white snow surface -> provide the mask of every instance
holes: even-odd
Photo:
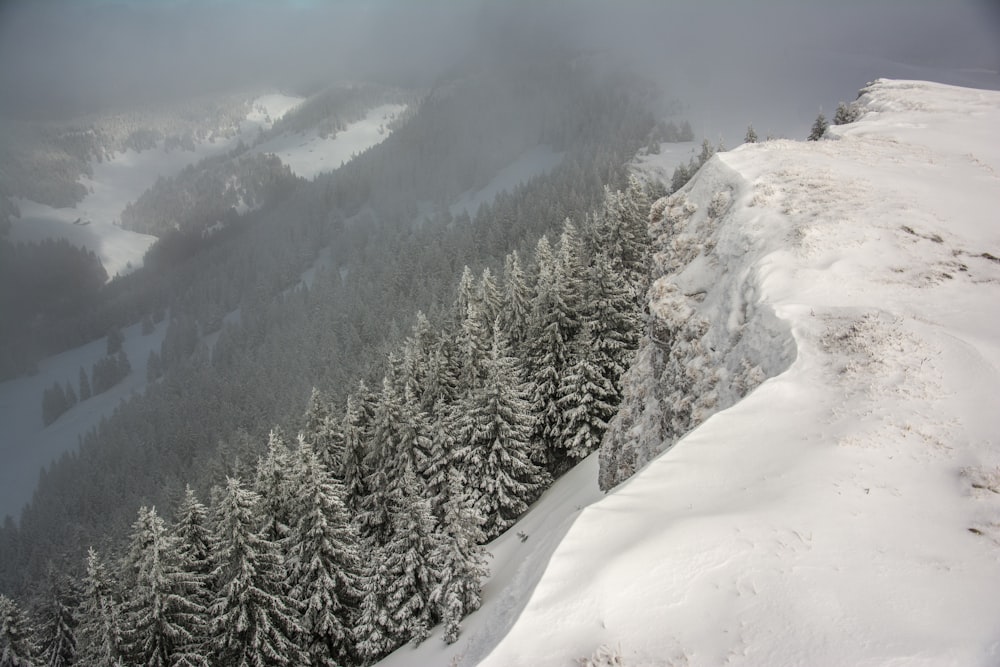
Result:
[[[558,482],[513,529],[490,545],[495,557],[482,609],[466,619],[458,643],[446,647],[438,632],[418,647],[401,647],[383,665],[569,666],[607,646],[628,666],[803,665],[1000,665],[1000,259],[1000,93],[923,82],[879,80],[863,91],[861,121],[834,129],[820,142],[771,141],[718,154],[670,203],[694,210],[675,232],[700,235],[690,265],[654,284],[652,308],[668,286],[705,291],[704,304],[726,302],[717,290],[738,287],[754,301],[747,317],[777,317],[788,333],[774,338],[772,367],[785,368],[732,407],[716,413],[605,497],[596,490],[594,456]],[[708,340],[721,340],[755,324],[733,311],[704,309]],[[730,192],[730,205],[719,207],[716,194]]]
[[[39,372],[33,376],[19,378],[0,383],[0,472],[0,520],[7,515],[17,518],[33,494],[39,478],[39,471],[63,455],[77,449],[78,437],[97,425],[102,417],[110,416],[122,400],[145,388],[147,375],[146,365],[151,351],[159,351],[166,333],[167,319],[163,319],[149,335],[142,335],[140,323],[123,329],[124,340],[123,347],[132,369],[128,376],[107,391],[80,402],[48,426],[43,426],[41,408],[42,393],[57,381],[65,387],[68,381],[79,393],[79,367],[84,367],[89,377],[94,363],[106,355],[106,337],[39,362]]]
[[[194,151],[180,149],[164,150],[162,141],[157,149],[137,151],[131,149],[115,155],[113,159],[92,163],[93,175],[79,179],[90,193],[74,207],[58,208],[24,199],[16,200],[22,215],[14,219],[11,231],[12,240],[22,242],[40,241],[46,238],[62,238],[93,251],[101,260],[110,278],[141,266],[144,253],[156,241],[156,237],[123,229],[118,226],[121,214],[127,204],[136,200],[161,177],[168,177],[201,160],[231,150],[241,140],[249,144],[260,128],[266,128],[303,99],[279,94],[270,94],[254,99],[248,117],[240,123],[240,131],[232,138],[216,138],[196,144]]]
[[[321,173],[335,170],[369,148],[382,142],[389,134],[388,123],[405,111],[406,105],[386,104],[371,109],[363,119],[349,124],[345,129],[323,139],[315,129],[305,133],[286,133],[265,142],[255,147],[254,151],[274,154],[298,176],[311,180]]]

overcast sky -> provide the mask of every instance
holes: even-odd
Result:
[[[743,115],[757,115],[780,102],[789,113],[815,115],[816,105],[835,103],[831,91],[844,90],[843,99],[874,76],[919,76],[996,87],[1000,56],[1000,17],[988,0],[760,0],[699,0],[330,0],[325,2],[206,0],[0,0],[0,112],[58,116],[111,104],[148,101],[258,83],[293,87],[334,77],[381,78],[387,81],[427,83],[478,45],[514,49],[528,41],[583,48],[635,64],[675,94],[701,107],[728,108],[739,106]],[[792,98],[801,100],[802,109],[787,109]],[[962,71],[976,68],[993,71],[993,75]]]

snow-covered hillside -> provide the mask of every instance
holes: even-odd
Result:
[[[274,154],[298,176],[309,180],[321,173],[335,170],[358,154],[382,142],[391,132],[390,124],[406,110],[406,106],[399,104],[386,104],[370,109],[363,119],[348,124],[346,128],[326,138],[320,136],[317,130],[312,130],[307,133],[285,133],[256,146],[253,151]]]
[[[675,392],[656,349],[668,344],[671,327],[696,318],[703,328],[686,349],[697,369],[692,383],[713,393],[693,398],[708,419],[602,499],[596,489],[597,464],[592,458],[553,487],[525,519],[497,541],[483,608],[468,618],[458,643],[445,647],[437,634],[417,648],[403,647],[385,665],[569,666],[607,646],[627,665],[997,665],[1000,659],[1000,383],[1000,93],[919,82],[881,80],[862,91],[860,121],[831,129],[820,142],[775,141],[741,147],[713,158],[683,190],[654,209],[659,275],[650,292],[651,330],[627,379],[628,403],[636,428],[618,422],[620,442],[646,441],[638,465],[660,445],[676,407],[656,400]],[[743,391],[732,384],[736,368],[754,368],[771,377],[729,408]]]
[[[143,256],[157,237],[125,230],[118,226],[121,214],[127,204],[134,201],[160,178],[171,176],[202,159],[230,151],[240,140],[250,144],[259,130],[269,128],[275,121],[303,99],[280,94],[268,94],[255,99],[247,118],[239,124],[239,133],[229,138],[216,138],[195,143],[194,150],[165,149],[162,139],[156,149],[140,151],[130,149],[115,155],[113,159],[92,163],[93,175],[79,179],[90,193],[74,207],[59,208],[23,199],[15,200],[22,214],[12,222],[11,239],[21,242],[36,242],[48,238],[62,238],[93,251],[101,260],[110,277],[141,265]]]

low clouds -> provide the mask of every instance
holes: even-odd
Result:
[[[478,48],[519,52],[539,46],[566,46],[602,53],[637,66],[678,95],[731,105],[745,99],[747,107],[803,82],[809,91],[816,79],[853,90],[874,76],[966,69],[1000,68],[1000,21],[985,1],[846,0],[837,3],[783,0],[740,3],[711,0],[695,3],[672,0],[372,0],[239,2],[51,0],[46,2],[9,0],[0,7],[0,112],[58,117],[125,103],[150,103],[190,94],[257,84],[292,88],[335,78],[375,78],[395,83],[427,83]],[[981,85],[989,85],[989,75],[979,74]]]

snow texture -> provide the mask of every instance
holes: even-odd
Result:
[[[405,647],[384,660],[385,665],[563,666],[594,656],[606,645],[628,666],[773,665],[994,665],[1000,663],[1000,410],[1000,258],[997,204],[1000,199],[1000,93],[913,81],[880,80],[863,90],[859,122],[833,128],[818,142],[768,141],[718,155],[675,197],[656,206],[663,218],[653,226],[660,277],[650,289],[651,334],[627,379],[633,413],[650,418],[632,434],[651,457],[662,425],[652,417],[674,407],[655,404],[674,389],[658,387],[653,352],[658,321],[687,333],[715,403],[691,423],[693,430],[601,499],[596,489],[594,455],[558,482],[521,521],[491,545],[495,558],[482,609],[466,619],[458,642],[450,647],[440,642],[440,629],[417,649]],[[745,363],[769,377],[742,399],[733,378],[755,381]]]

